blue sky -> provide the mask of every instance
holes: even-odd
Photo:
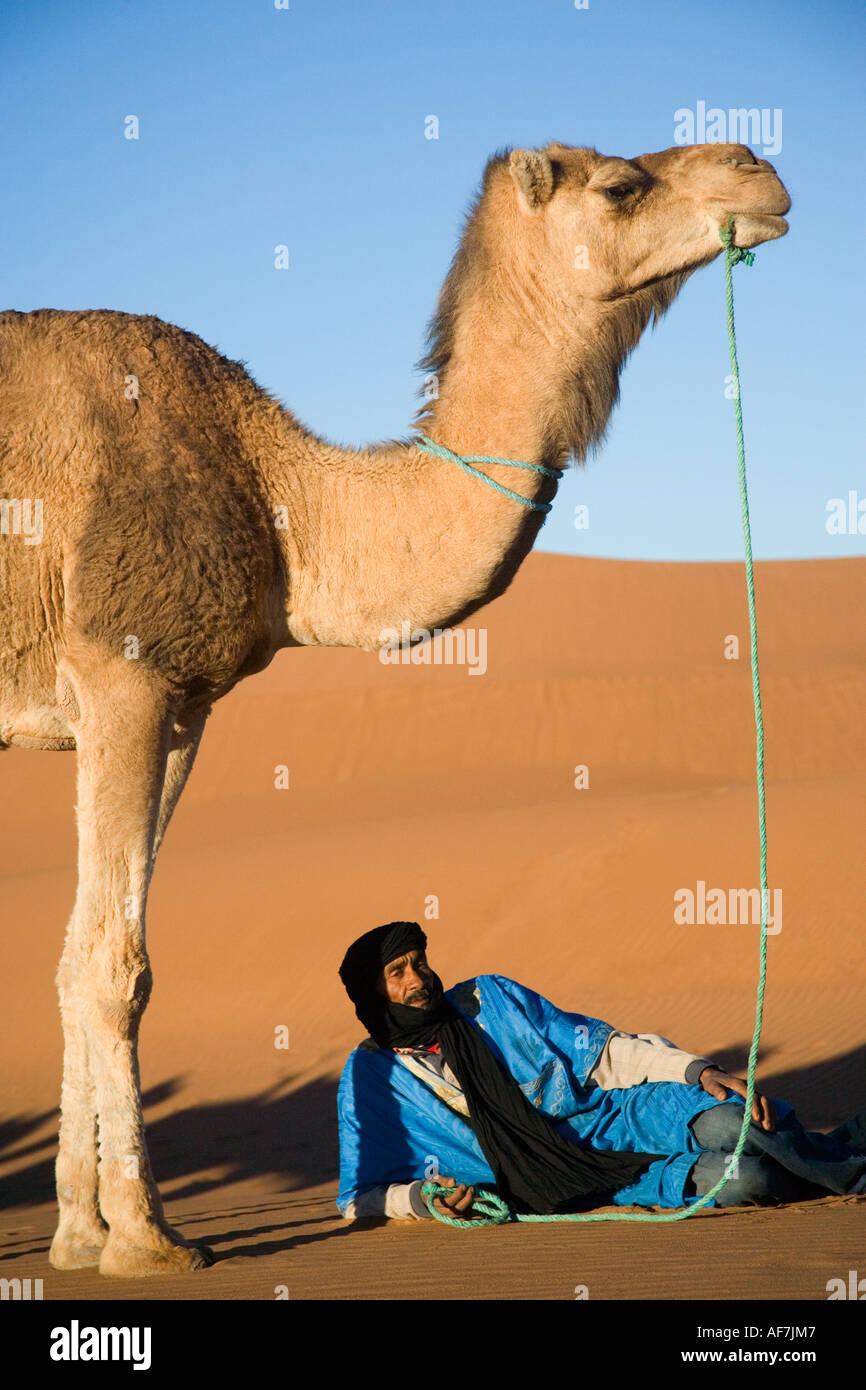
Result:
[[[437,0],[436,4],[309,0],[207,0],[5,0],[0,15],[0,134],[5,192],[0,271],[2,307],[114,308],[158,315],[194,331],[248,368],[308,425],[331,440],[355,443],[407,435],[416,408],[425,328],[485,161],[497,147],[539,145],[553,139],[627,156],[674,145],[678,109],[747,107],[781,113],[781,149],[770,156],[793,196],[790,234],[758,251],[755,267],[735,271],[754,553],[758,559],[866,554],[866,534],[827,534],[827,501],[855,493],[866,509],[864,449],[863,105],[864,11],[856,0],[709,3],[705,0],[592,0],[581,11],[569,0]],[[568,470],[538,549],[635,559],[738,560],[743,555],[720,262],[693,278],[655,333],[647,334],[622,375],[622,399],[602,450],[583,470]],[[290,270],[273,269],[277,244],[289,246]],[[573,528],[577,503],[589,506],[589,530]],[[124,139],[124,118],[139,117],[139,140]],[[425,117],[439,118],[439,140],[425,140]]]

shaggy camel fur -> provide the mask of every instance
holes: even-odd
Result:
[[[245,372],[194,335],[156,318],[105,310],[0,314],[0,746],[78,750],[78,888],[57,978],[65,1043],[57,1181],[59,1223],[49,1257],[58,1269],[97,1264],[106,1275],[144,1275],[200,1268],[213,1258],[168,1226],[150,1169],[141,1112],[137,1038],[152,979],[145,943],[146,895],[158,848],[189,773],[212,703],[288,645],[343,645],[374,651],[391,630],[452,626],[503,592],[534,542],[542,517],[405,440],[354,450],[331,445],[309,431]],[[456,453],[503,456],[561,469],[600,438],[617,397],[619,368],[651,318],[666,310],[688,275],[720,254],[719,227],[733,214],[736,245],[749,247],[785,234],[789,198],[772,167],[739,144],[679,147],[629,160],[555,143],[540,150],[503,151],[491,158],[439,299],[423,367],[436,378],[439,393],[417,413],[424,432]],[[490,476],[536,500],[551,501],[557,480],[492,464]]]

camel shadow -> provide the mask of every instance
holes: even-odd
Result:
[[[338,1153],[335,1080],[317,1079],[291,1090],[293,1076],[288,1075],[262,1092],[217,1103],[179,1108],[158,1118],[148,1118],[155,1108],[183,1094],[185,1077],[168,1078],[143,1094],[149,1152],[154,1173],[168,1205],[213,1195],[237,1182],[266,1176],[291,1192],[320,1186],[338,1177]],[[45,1136],[45,1125],[59,1118],[57,1110],[9,1118],[0,1127],[0,1206],[6,1211],[55,1201],[54,1161],[56,1154],[56,1133]],[[350,1234],[354,1227],[341,1222],[335,1206],[332,1215],[272,1221],[219,1235],[202,1232],[202,1237],[212,1248],[243,1238],[250,1243],[233,1247],[223,1258],[277,1253],[336,1235]],[[29,1254],[46,1253],[48,1246],[31,1238],[12,1243],[0,1260],[17,1259],[26,1244]],[[186,1233],[191,1226],[220,1227],[220,1215],[210,1213],[181,1223]],[[286,1213],[286,1201],[272,1197],[254,1205],[250,1213],[257,1215],[270,1209]],[[26,1156],[33,1161],[13,1173],[3,1173],[3,1167]],[[305,1232],[263,1242],[261,1236],[289,1231],[302,1226]],[[43,1137],[30,1141],[31,1136],[41,1131]],[[320,1231],[309,1229],[320,1226],[333,1228]]]
[[[148,1148],[157,1182],[172,1186],[171,1202],[199,1198],[237,1182],[267,1175],[284,1183],[287,1191],[317,1186],[336,1178],[338,1169],[336,1109],[336,1080],[317,1079],[290,1090],[293,1079],[290,1074],[260,1093],[209,1104],[178,1108],[157,1118],[147,1118],[155,1107],[183,1094],[185,1077],[170,1078],[143,1092]],[[45,1124],[60,1117],[57,1110],[8,1118],[0,1124],[0,1169],[26,1155],[34,1158],[33,1163],[0,1177],[0,1206],[7,1209],[53,1200],[56,1132],[45,1135]],[[42,1137],[22,1146],[22,1141],[41,1131]],[[219,1176],[203,1173],[218,1168]]]

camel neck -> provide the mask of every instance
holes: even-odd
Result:
[[[504,273],[493,277],[463,308],[443,351],[431,354],[433,399],[419,418],[427,434],[460,455],[487,454],[562,470],[572,456],[583,462],[589,448],[602,434],[617,397],[620,366],[645,327],[653,305],[650,296],[632,296],[620,302],[597,302],[588,297],[568,307],[540,288],[524,268],[524,278]],[[506,472],[493,467],[492,476],[508,486],[511,482]],[[527,494],[546,493],[540,476]]]
[[[277,458],[268,462],[268,493],[275,504],[289,496],[290,523],[280,534],[287,577],[284,601],[288,642],[378,649],[386,641],[385,632],[442,629],[462,621],[505,591],[535,541],[570,451],[581,457],[603,428],[616,397],[619,365],[649,316],[632,308],[626,332],[611,307],[587,304],[581,319],[564,319],[554,307],[544,317],[526,312],[515,329],[515,303],[504,290],[495,299],[465,307],[449,343],[447,358],[432,385],[438,393],[419,420],[423,433],[444,447],[445,456],[431,456],[405,440],[349,451],[302,433],[288,414]],[[530,466],[519,472],[506,462],[480,465],[495,487],[459,470],[452,455],[496,457]],[[515,490],[536,505],[531,509],[514,501]]]
[[[283,591],[275,601],[286,617],[281,644],[340,645],[375,651],[389,640],[387,632],[443,629],[463,620],[505,590],[536,537],[545,514],[524,507],[461,471],[450,459],[429,455],[407,442],[394,442],[360,450],[344,450],[307,436],[299,441],[295,424],[288,419],[283,444],[262,466],[267,499],[274,514],[281,505],[289,520],[276,534],[283,554]],[[555,478],[521,472],[521,492],[538,492],[540,482],[549,501],[556,487]]]

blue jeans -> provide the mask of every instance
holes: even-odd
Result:
[[[828,1135],[805,1131],[793,1111],[776,1121],[776,1127],[769,1133],[751,1121],[736,1173],[714,1199],[716,1205],[773,1204],[823,1196],[829,1193],[866,1193],[866,1154],[853,1151],[847,1144]],[[691,1171],[692,1195],[704,1196],[723,1175],[739,1138],[743,1117],[743,1103],[739,1100],[724,1102],[701,1112],[689,1124],[703,1152]]]

